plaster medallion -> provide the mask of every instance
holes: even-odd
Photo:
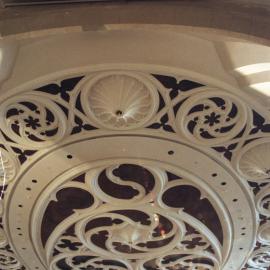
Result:
[[[239,161],[239,168],[242,174],[249,178],[249,179],[258,181],[263,180],[270,179],[270,142],[266,142],[255,145],[251,148],[242,154]]]
[[[1,103],[0,110],[0,124],[3,131],[9,138],[22,145],[28,147],[34,146],[40,148],[52,145],[63,138],[66,130],[65,117],[64,113],[58,108],[54,102],[44,97],[39,97],[35,95],[18,95],[18,97],[12,97]]]
[[[190,140],[194,140],[197,144],[213,145],[227,141],[240,133],[244,127],[246,122],[247,114],[245,106],[238,98],[225,93],[216,89],[209,88],[196,93],[184,102],[183,106],[181,106],[177,114],[176,122],[179,132],[183,133]]]
[[[112,72],[110,73],[102,73],[90,80],[87,85],[85,85],[82,93],[83,99],[83,107],[90,117],[94,117],[101,125],[110,129],[132,129],[141,126],[153,116],[157,107],[157,93],[153,84],[147,79],[135,73],[121,72]]]

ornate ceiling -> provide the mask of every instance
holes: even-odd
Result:
[[[179,53],[178,62],[182,69],[149,64],[150,60],[143,56],[147,64],[134,64],[127,56],[136,58],[136,49],[130,54],[131,40],[121,39],[120,34],[116,32],[117,41],[123,45],[115,56],[119,63],[112,59],[117,47],[113,40],[109,44],[112,49],[110,56],[96,43],[91,54],[89,48],[95,38],[90,43],[87,34],[79,46],[63,45],[67,41],[54,38],[61,48],[81,48],[80,55],[73,49],[66,59],[48,61],[56,55],[47,39],[28,41],[19,50],[13,71],[6,80],[0,94],[0,111],[1,191],[0,269],[85,270],[268,270],[270,266],[270,124],[269,112],[266,106],[258,106],[258,99],[239,89],[235,81],[230,84],[224,69],[214,60],[217,54],[213,53],[208,42],[181,36],[182,47],[188,42],[190,50],[196,54],[192,46],[202,45],[200,53],[205,70],[188,54],[188,48]],[[141,42],[147,46],[155,44],[154,38],[150,35]],[[201,71],[201,76],[194,71],[183,68],[191,63]],[[95,64],[95,56],[100,53],[100,64]],[[44,56],[39,44],[50,53]],[[212,76],[217,72],[215,80],[206,75],[207,71]],[[27,65],[25,55],[32,57]],[[152,47],[164,59],[157,47]],[[38,75],[34,72],[44,72],[45,76]],[[74,63],[81,57],[81,64]],[[107,34],[99,33],[102,39]]]
[[[8,243],[5,234],[16,244],[16,252],[23,258],[34,258],[27,261],[30,269],[39,269],[41,262],[49,269],[220,269],[224,265],[229,269],[240,267],[246,259],[257,235],[256,246],[245,267],[259,267],[264,270],[268,267],[269,221],[269,139],[270,125],[265,116],[255,111],[252,105],[229,93],[179,76],[173,77],[166,74],[152,74],[136,71],[112,70],[59,79],[10,97],[1,103],[1,151],[5,170],[2,184],[6,189],[17,174],[17,180],[5,201],[7,232],[1,231],[1,269],[23,269]],[[256,233],[256,220],[260,220],[260,227]]]

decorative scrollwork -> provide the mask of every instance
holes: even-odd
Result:
[[[137,74],[125,72],[113,72],[111,73],[103,73],[100,75],[93,78],[84,88],[88,88],[82,91],[82,105],[87,114],[92,118],[105,127],[112,129],[128,129],[142,126],[155,112],[157,108],[158,96],[157,92],[153,85],[148,80]]]
[[[258,212],[262,215],[269,217],[270,217],[270,188],[268,184],[267,186],[262,189],[257,195],[255,201],[256,199],[256,204]]]
[[[211,88],[185,78],[131,71],[100,71],[57,80],[35,89],[12,96],[0,104],[0,131],[1,141],[0,150],[5,171],[0,169],[0,183],[9,191],[6,185],[16,178],[21,181],[20,166],[27,171],[45,153],[57,144],[65,145],[78,141],[118,134],[130,136],[160,137],[164,140],[176,141],[200,148],[200,152],[209,153],[214,160],[226,159],[226,166],[235,161],[234,168],[242,177],[239,182],[246,178],[254,189],[256,208],[260,221],[257,237],[258,244],[249,262],[250,267],[266,270],[269,264],[270,231],[269,227],[270,211],[270,145],[268,141],[270,126],[266,116],[261,115],[236,96],[225,91]],[[40,211],[36,219],[41,221],[37,230],[31,231],[39,257],[49,269],[70,270],[74,269],[89,270],[167,270],[192,269],[215,270],[220,268],[228,257],[229,249],[238,245],[239,239],[245,243],[248,250],[253,224],[234,231],[245,237],[227,240],[231,233],[227,209],[222,207],[223,197],[219,202],[215,193],[217,185],[223,193],[233,189],[230,181],[223,181],[218,171],[209,172],[209,177],[202,185],[196,181],[186,173],[180,176],[161,167],[138,162],[104,161],[94,168],[86,164],[83,170],[65,174],[65,182],[49,184],[50,189],[39,196],[43,198],[35,207]],[[0,228],[0,269],[18,269],[22,267],[7,242],[4,231]],[[252,214],[241,215],[240,209],[244,199],[251,200],[247,191],[240,197],[234,194],[228,199],[239,213],[239,224]],[[30,197],[42,181],[31,179],[23,188]],[[76,150],[64,157],[79,168],[80,152],[76,155]],[[175,157],[182,153],[165,148],[166,157]],[[15,210],[22,214],[26,207],[16,202]],[[199,161],[190,159],[195,169],[202,168]],[[16,249],[22,258],[23,250]],[[213,185],[212,189],[208,183],[209,178]],[[86,154],[81,160],[87,162]]]
[[[12,269],[16,270],[21,269],[22,265],[21,264],[17,259],[15,255],[12,250],[8,244],[8,243],[5,232],[4,231],[1,227],[0,230],[0,269],[6,270],[7,269]]]
[[[212,89],[207,90],[209,91],[203,91],[190,97],[187,101],[185,101],[178,111],[176,121],[179,132],[184,132],[187,138],[194,140],[200,144],[212,145],[225,142],[238,135],[245,126],[247,117],[246,109],[243,103],[234,96]]]
[[[143,203],[152,201],[154,194],[158,194],[161,189],[161,183],[156,179],[161,179],[166,177],[163,171],[157,168],[143,167],[133,164],[125,164],[121,165],[114,165],[106,168],[102,168],[92,171],[87,172],[86,178],[91,188],[100,199],[111,204],[115,204],[118,205],[124,202],[127,205],[135,203]]]
[[[270,182],[270,142],[267,142],[256,145],[250,149],[245,152],[244,152],[239,161],[239,168],[242,174],[253,181],[266,181],[268,178]]]
[[[54,259],[54,260],[52,264],[51,263],[52,269],[59,270],[70,270],[74,269],[87,270],[131,270],[133,269],[130,264],[128,264],[125,260],[121,259],[120,260],[109,258],[102,257],[98,256],[94,253],[88,252],[81,252],[80,254],[74,255],[75,254],[64,257],[63,256],[59,256],[59,258]]]
[[[42,223],[41,232],[46,234],[42,241],[46,249],[51,247],[48,251],[48,265],[54,265],[55,269],[68,269],[74,265],[74,260],[80,254],[86,253],[83,262],[75,261],[84,267],[94,267],[110,258],[116,261],[110,269],[130,269],[129,265],[140,265],[140,270],[149,269],[142,262],[155,260],[164,254],[177,254],[178,258],[175,264],[180,265],[180,261],[184,265],[206,267],[201,269],[212,270],[221,263],[221,254],[219,238],[215,231],[211,232],[211,225],[208,230],[207,214],[203,213],[197,218],[195,211],[201,211],[197,204],[200,200],[200,191],[187,180],[182,183],[182,177],[176,177],[173,182],[168,181],[169,175],[163,168],[133,164],[116,164],[99,167],[84,171],[73,179],[58,187],[55,196],[58,202],[49,202]],[[192,207],[179,200],[172,206],[169,199],[176,193],[186,192],[188,188],[193,189],[193,204],[198,206],[193,209],[193,217],[189,212]],[[57,223],[52,225],[46,222],[52,213],[59,215]],[[215,210],[203,201],[202,206],[208,211],[213,219],[216,215]],[[79,192],[81,200],[80,204],[74,197]],[[65,213],[60,213],[63,201],[65,205]],[[162,263],[162,269],[166,269],[166,263]],[[183,211],[184,215],[179,212],[179,208]],[[80,215],[75,215],[78,210]],[[203,224],[200,218],[204,220]]]
[[[64,137],[66,129],[65,122],[65,114],[59,109],[57,105],[48,99],[43,97],[42,99],[37,96],[31,95],[22,95],[22,96],[10,98],[1,104],[0,119],[0,124],[3,131],[13,141],[26,146],[33,145],[37,147],[45,147],[60,140]]]
[[[3,250],[0,249],[0,269],[6,270],[7,269],[16,269],[16,270],[20,268],[21,266],[20,262],[17,259],[13,253]]]
[[[269,247],[260,247],[253,252],[249,260],[248,261],[248,265],[256,269],[264,270],[268,270],[270,265],[270,251]]]
[[[191,254],[187,252],[182,253],[178,253],[176,250],[175,252],[162,257],[157,259],[150,260],[144,263],[142,269],[143,270],[173,270],[177,269],[194,270],[192,269],[210,270],[219,269],[216,261],[214,257],[210,254],[206,254],[199,256],[191,253]]]
[[[151,256],[170,250],[180,242],[183,238],[184,230],[184,226],[179,222],[174,221],[170,218],[148,211],[141,211],[130,209],[122,210],[122,209],[100,215],[80,221],[76,226],[76,231],[80,233],[78,236],[83,244],[91,250],[93,250],[107,257],[116,255],[123,256],[128,259],[139,259]],[[109,217],[110,225],[90,228],[97,223],[104,224]]]
[[[260,226],[258,233],[258,241],[263,244],[268,245],[270,245],[270,223],[269,221],[264,224]]]
[[[217,269],[219,263],[214,252],[212,253],[207,250],[211,247],[210,242],[201,234],[193,229],[193,233],[186,231],[192,227],[178,221],[173,221],[158,214],[153,214],[149,215],[144,211],[132,209],[125,210],[117,210],[82,220],[76,224],[75,230],[76,236],[64,234],[56,242],[54,255],[52,259],[53,264],[59,267],[55,269],[70,269],[68,268],[63,268],[67,265],[72,266],[70,255],[73,258],[84,253],[87,255],[83,261],[82,266],[88,265],[89,269],[95,269],[93,263],[92,259],[100,261],[100,258],[118,258],[111,269],[130,269],[128,265],[137,265],[138,269],[144,270],[151,269],[171,269],[166,267],[180,267],[188,266],[190,270],[197,266],[201,269],[210,270]],[[162,258],[157,258],[158,254],[164,254],[165,251],[167,255]],[[157,262],[155,268],[149,268],[155,262]],[[117,263],[122,260],[121,264]]]
[[[5,150],[1,148],[0,149],[0,184],[1,186],[9,184],[15,177],[18,170],[18,162]]]

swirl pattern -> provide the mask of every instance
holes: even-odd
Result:
[[[31,95],[24,95],[26,96],[15,97],[11,98],[1,105],[2,110],[0,112],[1,116],[1,127],[4,133],[14,141],[28,146],[32,144],[38,147],[43,147],[59,141],[64,137],[65,131],[65,121],[64,123],[65,116],[62,112],[50,99],[43,98],[41,102],[38,97]]]
[[[197,257],[199,256],[194,256],[194,254],[189,254],[187,251],[187,254],[180,254],[176,252],[174,254],[170,254],[157,259],[148,261],[143,264],[143,270],[151,270],[155,269],[160,270],[170,270],[181,269],[194,270],[192,269],[210,270],[217,269],[215,264],[215,260],[214,257],[209,254],[209,256],[205,256]]]
[[[1,250],[0,251],[0,265],[1,269],[5,270],[8,269],[12,269],[16,270],[20,268],[21,266],[20,262],[17,259],[13,253],[7,251]]]
[[[259,269],[264,270],[268,269],[270,264],[270,251],[268,247],[261,247],[254,251],[250,258],[248,262],[249,266],[256,268],[254,269]]]
[[[174,176],[174,180],[168,181],[172,175],[160,168],[129,163],[130,164],[120,164],[122,163],[103,166],[88,170],[57,188],[56,194],[57,202],[49,202],[43,218],[41,232],[43,236],[43,243],[49,255],[47,259],[51,269],[71,269],[76,265],[82,269],[102,265],[102,269],[135,269],[146,270],[151,269],[149,265],[156,264],[155,269],[170,269],[170,267],[199,267],[206,270],[212,270],[217,269],[221,262],[221,245],[217,231],[211,231],[211,226],[207,229],[207,222],[200,221],[208,219],[208,213],[213,218],[216,214],[212,207],[202,203],[207,210],[204,214],[196,203],[200,204],[200,192],[196,187],[192,187],[198,195],[194,196],[193,205],[201,214],[199,218],[194,211],[192,217],[190,207],[179,201],[175,205],[171,205],[170,198],[174,192],[185,192],[185,188],[190,188],[193,184],[186,179],[182,185],[182,177]],[[54,212],[58,217],[53,227],[50,220]],[[78,203],[74,196],[79,193],[82,203]],[[185,214],[178,212],[182,208]],[[76,211],[81,213],[78,217]],[[64,205],[66,210],[62,211]],[[64,227],[63,224],[70,224]]]
[[[25,179],[22,175],[33,167],[57,146],[63,147],[70,146],[75,142],[99,137],[119,136],[119,146],[124,140],[124,136],[137,136],[176,141],[200,150],[229,168],[231,161],[236,161],[232,166],[239,175],[239,182],[247,180],[255,195],[256,212],[260,223],[256,237],[258,242],[248,263],[250,268],[269,269],[269,251],[270,183],[269,140],[270,124],[266,117],[256,111],[256,106],[252,106],[228,91],[211,88],[185,78],[131,71],[99,71],[68,78],[59,78],[32,90],[21,91],[1,102],[0,111],[0,128],[2,164],[5,169],[0,170],[1,185],[5,186],[4,194],[10,190],[6,185],[18,178],[18,183],[13,184],[25,195],[24,199],[33,198],[33,194],[42,185],[39,172],[36,179]],[[98,167],[76,171],[79,175],[51,188],[46,194],[36,193],[45,198],[37,218],[42,221],[33,239],[38,239],[39,254],[48,269],[149,270],[201,269],[208,270],[220,269],[229,256],[224,253],[231,247],[244,251],[240,254],[239,264],[246,254],[251,253],[249,239],[253,238],[251,225],[241,225],[253,215],[244,208],[243,198],[249,200],[249,192],[238,194],[226,192],[233,189],[231,182],[221,179],[219,172],[210,166],[209,176],[204,177],[206,188],[187,174],[179,175],[167,171],[161,166],[147,166],[148,162],[134,163],[129,159],[128,164],[123,161],[103,163]],[[0,230],[0,269],[22,269],[6,239],[5,232]],[[215,198],[224,192],[228,193],[226,204],[240,213],[234,229],[237,240],[233,238],[233,244],[228,244],[229,226],[229,214],[236,213],[230,210],[228,215],[221,205],[224,200]],[[77,148],[70,154],[65,154],[65,165],[74,162],[74,172],[79,161],[88,161],[87,157],[82,158]],[[20,232],[14,227],[15,234],[8,237],[14,242],[29,235],[26,227],[20,226]],[[27,211],[23,201],[17,202],[7,206],[22,215]],[[187,160],[195,168],[202,168],[199,160],[187,156]],[[165,150],[166,157],[175,157],[179,154],[174,147]],[[16,250],[22,259],[25,251],[21,240]],[[182,168],[192,172],[187,162]],[[39,259],[30,265],[34,268],[40,263]],[[128,158],[131,152],[127,152],[123,159]],[[95,159],[103,159],[102,153]],[[156,157],[160,162],[166,159]],[[25,182],[20,186],[22,177]],[[214,184],[207,184],[209,179]]]
[[[223,93],[218,91],[204,91],[189,98],[178,111],[176,120],[177,122],[179,132],[185,132],[185,134],[189,139],[192,135],[192,139],[201,144],[214,144],[221,143],[230,139],[237,135],[244,128],[247,117],[245,107],[240,100],[235,97]]]

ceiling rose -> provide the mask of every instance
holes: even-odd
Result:
[[[270,155],[269,157],[270,149],[270,142],[263,142],[265,143],[258,144],[244,152],[240,159],[239,164],[239,168],[243,174],[247,177],[251,179],[262,180],[270,179]]]
[[[83,107],[86,113],[91,117],[96,119],[98,123],[108,128],[115,129],[126,129],[135,128],[145,123],[155,112],[157,108],[157,103],[158,97],[155,89],[155,85],[141,75],[135,73],[109,72],[101,75],[94,76],[83,86],[84,90],[82,93]]]
[[[229,91],[176,75],[124,70],[107,70],[72,74],[17,91],[0,101],[1,156],[4,169],[1,173],[1,181],[3,188],[0,240],[0,269],[33,269],[66,270],[78,269],[115,270],[172,270],[191,269],[205,270],[256,269],[265,270],[269,269],[270,227],[269,141],[270,123],[266,112],[257,112],[255,106]]]

